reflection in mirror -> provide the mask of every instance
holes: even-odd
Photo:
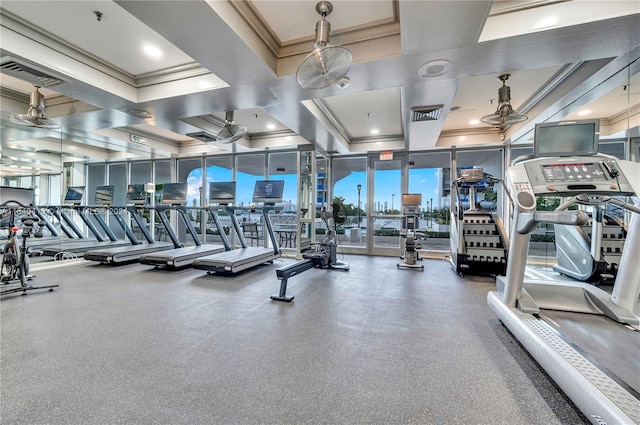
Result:
[[[298,202],[299,220],[298,251],[306,250],[311,244],[313,240],[314,228],[313,224],[314,220],[314,198],[313,171],[315,159],[315,152],[311,151],[300,151],[300,164],[299,185]]]
[[[28,235],[28,237],[19,237],[18,242],[23,243],[27,253],[24,263],[29,265],[29,275],[33,275],[52,258],[40,255],[44,246],[60,246],[61,238],[68,238],[62,231],[62,225],[56,217],[60,203],[62,162],[61,155],[62,128],[48,129],[16,124],[7,119],[9,113],[23,113],[24,103],[7,100],[4,88],[2,94],[2,113],[0,133],[0,186],[12,188],[20,188],[33,195],[33,207],[23,208],[12,202],[6,207],[0,207],[0,244],[3,250],[8,247],[3,243],[9,235],[10,228],[14,226],[18,228],[18,235]],[[48,275],[46,282],[36,278],[28,284],[38,285],[59,283],[59,273],[54,272]],[[11,285],[19,282],[12,280],[10,270],[2,268],[2,281],[11,280]],[[10,196],[5,192],[0,198],[0,203],[11,201]],[[26,221],[26,217],[33,217],[32,223]],[[13,209],[13,223],[10,223],[12,214]]]
[[[324,156],[317,154],[315,165],[315,198],[314,200],[315,210],[312,217],[313,221],[312,238],[312,243],[321,240],[326,231],[326,227],[321,217],[321,213],[322,207],[326,207],[328,202],[328,184],[330,176],[329,171],[329,162]]]
[[[274,153],[272,152],[268,154],[268,178],[272,180],[285,180],[283,199],[282,205],[277,205],[282,208],[271,213],[271,219],[274,231],[278,238],[280,247],[285,250],[296,249],[297,243],[297,237],[298,219],[297,215],[298,207],[298,188],[297,184],[298,168],[298,152],[280,152]]]

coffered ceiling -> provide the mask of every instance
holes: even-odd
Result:
[[[314,1],[162,1],[3,1],[0,5],[1,112],[3,173],[57,172],[55,151],[66,161],[94,161],[258,151],[309,145],[326,154],[343,154],[383,150],[425,150],[468,145],[499,146],[527,141],[536,122],[581,117],[600,118],[602,133],[626,136],[638,130],[640,95],[638,88],[640,4],[636,1],[367,1],[333,1],[333,10],[325,19],[331,23],[331,43],[349,48],[353,56],[347,88],[335,86],[320,90],[304,90],[294,78],[298,66],[313,47],[316,22],[321,19]],[[499,84],[496,77],[510,73],[511,103],[516,111],[527,115],[529,120],[501,130],[479,123],[480,117],[496,112]],[[21,127],[6,119],[11,113],[26,113],[34,81],[46,99],[46,116],[61,124],[60,131]],[[235,111],[234,122],[248,127],[248,135],[231,145],[211,141],[224,125],[225,111]],[[16,72],[10,62],[60,80],[47,87],[27,72]],[[414,111],[437,109],[432,120],[413,122]],[[144,144],[132,142],[131,134],[144,138]]]

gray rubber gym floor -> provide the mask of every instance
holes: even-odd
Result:
[[[310,270],[291,279],[288,292],[296,296],[293,303],[274,302],[268,297],[279,290],[275,269],[294,260],[282,260],[235,277],[208,276],[200,270],[163,271],[136,264],[117,267],[90,264],[40,271],[33,283],[60,282],[55,292],[33,292],[26,296],[5,296],[1,301],[1,423],[6,424],[388,424],[581,424],[587,421],[492,314],[485,301],[486,293],[494,288],[494,279],[486,277],[458,277],[446,261],[424,260],[425,271],[396,269],[397,258],[346,256],[352,271]]]

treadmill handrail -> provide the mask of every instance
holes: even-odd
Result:
[[[175,206],[167,205],[159,205],[155,206],[151,206],[147,207],[150,211],[154,211],[159,218],[161,222],[173,244],[175,248],[181,248],[182,246],[178,238],[170,224],[168,219],[164,213],[164,212],[168,210],[175,209]],[[153,243],[152,239],[149,243]],[[146,224],[145,229],[146,231]]]
[[[229,242],[228,238],[225,232],[225,230],[217,213],[217,208],[223,208],[227,206],[220,206],[216,207],[210,206],[205,208],[212,219],[215,225],[218,230],[221,240],[224,246],[226,251],[231,250],[231,246]]]

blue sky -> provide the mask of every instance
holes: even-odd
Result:
[[[401,174],[400,170],[380,170],[376,173],[374,198],[376,209],[379,202],[381,207],[391,209],[392,201],[394,209],[399,210],[401,201],[400,178]],[[423,193],[423,209],[428,203],[430,198],[434,198],[433,205],[437,206],[438,190],[438,177],[439,169],[411,169],[409,175],[409,193]],[[334,195],[344,197],[347,204],[357,205],[358,196],[357,185],[362,184],[361,197],[361,208],[366,211],[366,198],[367,188],[365,171],[353,172],[336,183],[334,190]],[[237,193],[236,197],[238,206],[243,202],[245,206],[251,203],[255,181],[265,179],[262,177],[244,173],[237,173]],[[202,168],[197,168],[190,173],[187,179],[189,189],[187,198],[189,205],[193,205],[193,199],[198,205],[199,193],[199,188],[202,184]],[[286,175],[279,175],[273,179],[285,180],[284,197],[285,201],[297,202],[296,175],[290,174]],[[208,167],[207,176],[209,181],[232,181],[232,173],[230,169],[217,166]],[[208,185],[204,190],[208,191]]]
[[[400,201],[402,192],[400,184],[401,170],[378,170],[375,177],[374,204],[377,210],[378,201],[384,210],[386,201],[386,207],[390,210],[393,201],[393,209],[400,210]],[[439,169],[411,169],[409,175],[409,193],[422,193],[423,209],[431,197],[434,199],[433,205],[437,205],[438,191],[438,177]],[[335,183],[334,195],[344,197],[347,204],[351,203],[356,207],[358,195],[357,185],[362,184],[361,197],[361,208],[366,211],[366,198],[367,188],[365,171],[353,172],[348,176]]]

